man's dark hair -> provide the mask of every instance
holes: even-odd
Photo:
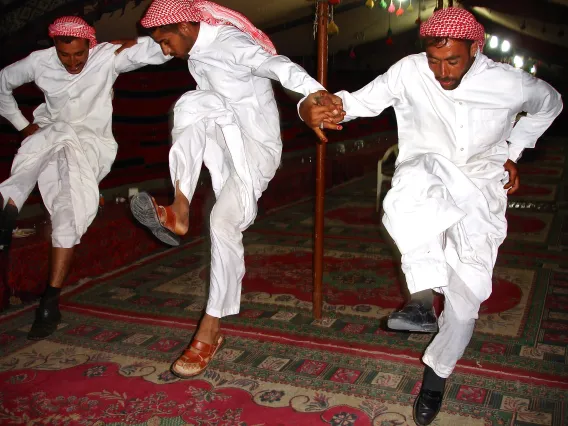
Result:
[[[474,40],[461,39],[457,39],[449,37],[422,37],[422,42],[423,48],[425,48],[433,46],[437,48],[441,48],[445,46],[448,42],[449,39],[464,42],[466,43],[468,50],[474,42]]]
[[[174,24],[170,24],[149,28],[148,29],[149,32],[152,33],[157,30],[160,30],[164,32],[168,32],[179,33],[179,23],[172,23]],[[191,25],[199,25],[199,22],[187,22]]]
[[[63,43],[68,44],[74,41],[74,40],[81,39],[86,40],[88,43],[88,40],[86,39],[81,38],[72,36],[55,36],[54,39],[55,42],[59,42]]]
[[[159,30],[166,32],[170,32],[179,33],[179,24],[177,23],[173,23],[175,24],[169,24],[156,27],[155,27],[151,30],[154,30],[152,31]]]

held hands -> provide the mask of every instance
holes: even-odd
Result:
[[[36,124],[32,123],[33,124],[29,124],[28,126],[21,130],[21,133],[24,139],[34,134],[39,128],[40,127]]]
[[[518,169],[516,163],[508,159],[504,165],[504,169],[508,172],[509,176],[509,180],[503,188],[508,190],[508,195],[515,193],[518,189],[520,185],[520,181],[518,173]]]
[[[116,40],[109,42],[112,44],[117,45],[121,45],[121,47],[115,51],[115,55],[117,55],[125,49],[129,48],[137,44],[137,39],[125,39],[121,40]]]
[[[321,90],[311,94],[300,104],[299,110],[299,114],[302,119],[317,135],[321,142],[326,142],[328,141],[322,129],[341,130],[342,126],[337,124],[344,119],[345,115],[341,98],[326,91]]]

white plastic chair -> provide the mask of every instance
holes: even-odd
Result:
[[[395,162],[399,153],[398,144],[395,144],[388,149],[383,156],[378,162],[377,169],[377,182],[376,205],[376,212],[380,212],[380,200],[382,185],[383,181],[391,181],[392,176],[387,175],[383,174],[382,170],[382,166],[385,161],[393,154],[395,158]]]

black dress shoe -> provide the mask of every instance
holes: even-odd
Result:
[[[414,403],[413,414],[414,420],[417,425],[422,426],[430,425],[434,420],[439,412],[442,404],[443,396],[443,392],[432,391],[427,389],[421,389],[419,394]]]
[[[41,303],[40,306],[36,311],[36,316],[27,337],[30,340],[40,340],[44,339],[55,332],[61,320],[61,314],[58,308],[46,308],[41,306]]]
[[[16,207],[9,204],[0,211],[0,251],[7,251],[11,243],[12,239],[13,231],[16,226],[16,219],[18,215],[18,211]],[[3,205],[3,200],[0,195],[0,209]]]
[[[4,229],[0,228],[0,251],[7,251],[12,241],[13,229]]]
[[[434,333],[438,331],[437,323],[437,319],[433,306],[431,309],[427,309],[421,304],[415,302],[411,302],[398,311],[394,312],[389,316],[387,325],[389,329],[414,332],[421,332]]]

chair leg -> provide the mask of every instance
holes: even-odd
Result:
[[[398,155],[399,150],[398,148],[398,144],[395,144],[388,149],[383,156],[381,160],[378,161],[377,168],[377,183],[376,206],[376,212],[380,212],[380,197],[382,188],[382,184],[385,177],[382,173],[382,162],[386,161],[394,152],[395,160]]]

